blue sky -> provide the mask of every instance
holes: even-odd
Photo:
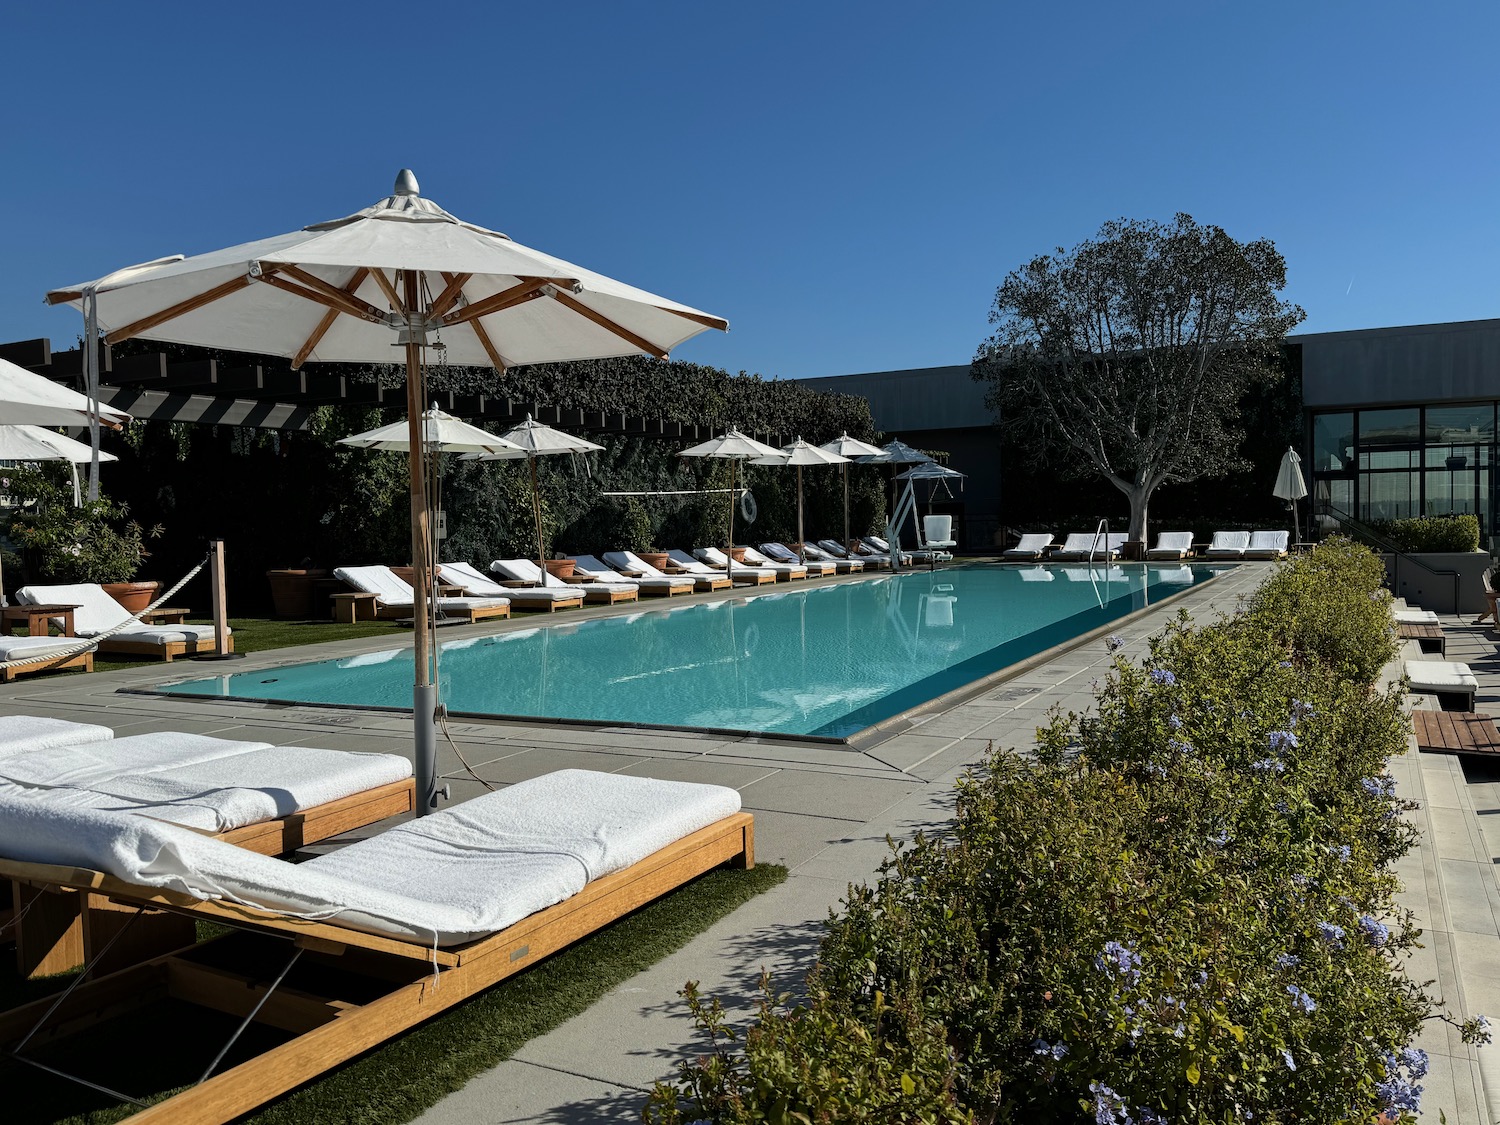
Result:
[[[771,376],[800,377],[967,362],[987,332],[986,311],[1004,274],[1037,253],[1076,243],[1113,217],[1166,219],[1183,210],[1242,239],[1270,237],[1289,261],[1288,297],[1307,309],[1306,332],[1500,316],[1499,7],[1491,3],[1023,4],[579,3],[565,5],[15,4],[6,13],[4,176],[8,217],[0,231],[0,341],[46,336],[68,346],[80,330],[76,312],[43,308],[43,291],[171,252],[199,252],[350,213],[387,194],[397,168],[414,167],[426,194],[454,213],[586,266],[729,318],[731,334],[705,333],[677,350],[676,357]]]

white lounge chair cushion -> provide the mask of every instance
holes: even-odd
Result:
[[[571,556],[576,561],[575,572],[586,575],[595,587],[613,590],[657,590],[690,591],[694,585],[691,579],[678,576],[659,575],[630,578],[614,570],[592,555]]]
[[[24,755],[10,755],[0,759],[0,778],[33,786],[70,786],[85,788],[118,775],[181,767],[239,754],[270,748],[270,744],[258,741],[240,741],[182,732],[156,732],[116,738],[45,747]]]
[[[1004,556],[1034,558],[1051,545],[1053,538],[1052,534],[1040,533],[1030,533],[1022,535],[1016,547],[1008,549],[1003,552]]]
[[[1395,622],[1405,624],[1440,624],[1440,619],[1436,613],[1429,610],[1408,608],[1392,610],[1392,617]]]
[[[1192,532],[1163,532],[1158,535],[1157,545],[1147,552],[1148,557],[1159,555],[1174,558],[1179,558],[1192,549]]]
[[[681,570],[690,573],[722,577],[721,573],[706,565],[698,559],[679,549],[671,549],[667,553],[670,560]]]
[[[132,616],[97,584],[82,583],[57,585],[28,585],[17,591],[17,599],[24,604],[69,604],[77,606],[73,615],[75,631],[79,637],[92,636],[129,621]]]
[[[111,641],[156,645],[162,647],[175,642],[194,643],[213,640],[214,627],[210,625],[173,624],[161,626],[139,626],[120,631],[103,643],[107,645]]]
[[[697,548],[694,553],[711,568],[719,568],[721,572],[727,569],[729,558],[721,551],[713,547]],[[769,567],[757,566],[743,562],[735,562],[734,567],[736,571],[774,576],[779,572],[775,567]]]
[[[1219,554],[1241,555],[1249,545],[1250,533],[1241,531],[1233,532],[1215,532],[1206,553],[1210,555]]]
[[[73,637],[13,636],[0,636],[0,661],[33,659],[38,660],[73,649],[94,647],[88,640]]]
[[[499,584],[480,572],[469,563],[440,563],[438,567],[439,579],[449,585],[462,587],[468,594],[481,597],[508,598],[514,591]]]
[[[1278,531],[1256,531],[1251,533],[1247,547],[1247,553],[1266,553],[1279,554],[1287,552],[1289,533],[1285,530]]]
[[[328,855],[298,865],[274,859],[153,819],[88,808],[65,808],[0,787],[0,854],[18,860],[78,866],[103,871],[135,885],[175,889],[201,899],[223,898],[274,911],[326,919],[359,929],[451,945],[491,933],[579,892],[587,882],[623,868],[740,809],[738,793],[723,787],[569,770],[537,778],[406,824]]]
[[[1478,683],[1469,666],[1463,663],[1444,661],[1411,660],[1405,662],[1405,672],[1412,690],[1432,693],[1441,692],[1467,693],[1477,691]]]
[[[103,726],[40,716],[12,715],[0,717],[0,758],[63,747],[106,741],[114,738],[114,730]]]
[[[374,593],[381,605],[404,606],[415,604],[415,593],[410,584],[400,578],[388,566],[377,565],[371,566],[339,567],[334,570],[334,576],[364,593]]]

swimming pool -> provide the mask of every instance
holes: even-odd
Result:
[[[439,684],[450,713],[844,738],[1214,576],[1213,567],[1122,565],[1094,567],[969,565],[773,592],[743,598],[648,609],[625,615],[549,624],[441,643]],[[409,709],[413,674],[411,648],[407,647],[342,659],[289,665],[164,685],[154,690],[175,695]]]

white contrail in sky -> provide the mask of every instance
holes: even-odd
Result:
[[[1352,290],[1353,279],[1351,276],[1351,280],[1348,287],[1346,289],[1346,297]]]

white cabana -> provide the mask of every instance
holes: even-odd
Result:
[[[727,329],[726,320],[619,282],[515,242],[503,234],[459,219],[422,196],[412,171],[401,170],[391,195],[354,214],[275,236],[185,258],[158,260],[48,293],[47,303],[77,306],[110,343],[135,337],[288,357],[294,369],[315,361],[390,363],[393,345],[404,349],[410,447],[420,446],[426,348],[442,344],[444,364],[506,369],[515,365],[647,353],[664,359],[673,347],[708,328]],[[423,457],[412,456],[410,482],[415,603],[413,699],[420,815],[434,808],[437,689],[433,682],[431,622],[432,565]]]

